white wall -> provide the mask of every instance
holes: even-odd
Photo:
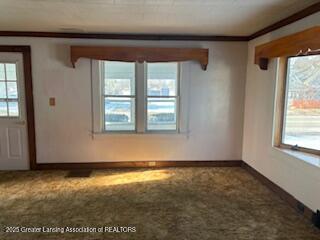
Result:
[[[247,42],[172,42],[96,40],[0,37],[0,45],[31,45],[32,53],[32,70],[34,91],[37,158],[39,163],[70,162],[125,161],[150,160],[240,160],[242,155],[242,141],[244,98],[247,50]],[[208,69],[205,73],[197,63],[190,64],[189,75],[190,79],[189,118],[189,134],[174,135],[128,135],[114,134],[106,136],[99,136],[93,139],[90,134],[91,128],[90,61],[85,59],[78,60],[76,69],[71,68],[69,57],[69,48],[71,44],[86,45],[111,45],[187,47],[201,47],[208,48],[210,53]],[[56,107],[49,107],[49,97],[56,97]]]
[[[275,31],[253,40],[249,42],[248,49],[248,60],[246,85],[244,130],[243,151],[243,160],[298,199],[314,210],[320,209],[320,168],[305,162],[284,152],[278,150],[272,147],[272,137],[274,104],[276,81],[276,73],[277,61],[273,60],[269,65],[269,71],[261,71],[258,66],[254,64],[254,48],[255,46],[269,41],[319,24],[320,20],[320,14],[318,13]]]

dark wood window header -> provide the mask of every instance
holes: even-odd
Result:
[[[98,60],[122,61],[133,62],[145,62],[166,62],[195,61],[199,62],[203,70],[207,70],[208,60],[208,49],[198,48],[163,48],[141,47],[125,47],[91,46],[71,46],[71,61],[74,68],[75,64],[79,58],[86,58]]]
[[[268,70],[268,65],[269,59],[281,57],[295,56],[299,54],[309,54],[313,51],[319,51],[320,47],[320,27],[318,26],[290,35],[286,36],[270,42],[255,47],[255,64],[258,64],[262,70]]]

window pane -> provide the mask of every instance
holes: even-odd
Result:
[[[104,61],[105,66],[104,70],[105,72],[104,74],[105,78],[105,95],[134,95],[135,93],[135,63]]]
[[[0,81],[6,80],[5,79],[5,75],[4,64],[2,63],[0,63]]]
[[[176,120],[176,99],[174,98],[148,98],[147,107],[147,115],[148,119],[147,128],[149,130],[175,130],[177,129]]]
[[[16,69],[16,64],[11,64],[7,63],[5,64],[6,72],[6,79],[9,80],[17,80]]]
[[[9,112],[9,116],[14,117],[19,116],[19,113],[18,102],[8,102]]]
[[[320,150],[320,55],[312,55],[314,56],[294,57],[289,59],[288,64],[287,94],[285,115],[284,122],[283,141],[285,144],[296,145],[302,147]]]
[[[9,99],[16,99],[18,98],[17,83],[15,82],[7,82],[7,86],[8,96]]]
[[[148,63],[147,65],[148,79],[147,83],[148,87],[148,96],[176,96],[177,94],[177,86],[178,68],[178,64],[176,63]]]
[[[8,112],[7,114],[7,103],[3,101],[0,101],[0,116],[3,116],[1,117],[6,116],[7,116]]]
[[[0,98],[6,98],[7,97],[6,90],[6,86],[5,82],[0,82]]]
[[[106,98],[105,99],[105,130],[118,131],[130,131],[135,130],[135,99],[133,98],[117,97],[108,97]]]

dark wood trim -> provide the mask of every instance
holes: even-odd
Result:
[[[22,53],[23,57],[23,65],[25,85],[25,95],[26,107],[27,119],[28,141],[29,155],[30,169],[36,169],[36,143],[35,130],[34,113],[33,92],[31,60],[31,50],[30,46],[0,46],[0,52],[13,52]]]
[[[74,68],[76,61],[80,58],[86,58],[98,60],[122,61],[131,62],[165,62],[188,61],[190,60],[199,62],[203,70],[206,70],[208,63],[208,58],[209,50],[202,48],[169,48],[147,47],[130,47],[108,46],[70,46],[70,52],[71,62]]]
[[[104,33],[77,33],[55,32],[43,32],[21,31],[0,31],[0,37],[32,37],[55,38],[70,38],[93,39],[103,39],[136,40],[140,40],[163,41],[232,41],[230,42],[238,41],[245,42],[249,40],[249,36],[236,36],[202,35],[190,35],[158,34],[136,34]]]
[[[121,162],[97,162],[87,163],[89,162],[83,163],[37,163],[36,169],[41,170],[46,170],[59,169],[63,170],[70,169],[96,169],[119,168],[144,168],[179,167],[242,167],[242,160],[231,160],[229,161],[143,161]]]
[[[312,221],[314,213],[313,211],[298,200],[286,191],[273,182],[246,163],[244,161],[241,166],[246,170],[263,184],[266,186],[275,193],[282,199],[304,216],[311,221]],[[301,209],[303,206],[303,210]]]
[[[259,58],[258,63],[259,66],[261,70],[266,70],[268,69],[269,59],[267,58],[261,57],[263,58]]]
[[[318,2],[294,14],[264,28],[248,36],[248,39],[251,40],[261,36],[268,33],[276,30],[292,23],[309,16],[320,11],[320,2]]]

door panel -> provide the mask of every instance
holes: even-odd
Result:
[[[21,53],[0,53],[0,135],[0,170],[25,170],[29,169],[28,146],[26,112],[24,88],[23,63],[23,58]]]
[[[21,138],[21,129],[15,128],[7,128],[7,138],[8,154],[8,158],[11,159],[18,159],[22,158]]]

